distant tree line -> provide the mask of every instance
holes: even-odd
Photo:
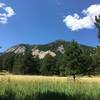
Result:
[[[50,56],[52,55],[47,54],[44,59],[40,59],[37,57],[32,56],[31,52],[27,52],[23,55],[24,54],[20,54],[8,53],[0,56],[0,70],[6,70],[10,72],[10,73],[17,74],[23,74],[40,75],[61,75],[59,76],[73,75],[74,78],[76,74],[85,75],[93,75],[100,74],[100,46],[95,47],[97,48],[91,49],[83,49],[76,41],[72,41],[66,49],[64,54],[58,55],[54,57]]]

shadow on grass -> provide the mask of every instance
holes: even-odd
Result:
[[[44,93],[34,93],[33,95],[29,95],[21,97],[16,97],[16,94],[13,92],[5,92],[5,95],[1,95],[0,98],[0,100],[100,100],[100,96],[98,97],[93,98],[92,96],[87,96],[84,94],[78,93],[80,94],[71,95],[67,95],[63,93],[50,92]]]
[[[16,100],[16,94],[11,90],[6,90],[4,94],[2,95],[0,95],[0,100]]]
[[[100,95],[97,99],[97,97],[94,99],[93,98],[92,96],[86,96],[85,94],[81,94],[81,93],[73,95],[69,95],[62,93],[50,92],[46,92],[48,93],[42,93],[34,94],[34,95],[30,97],[31,96],[26,96],[24,100],[96,100],[100,100]]]

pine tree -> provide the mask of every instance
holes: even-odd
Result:
[[[49,54],[48,53],[42,61],[42,65],[40,70],[41,72],[41,74],[46,75],[52,75],[56,73],[55,70],[56,72],[56,66],[55,57],[53,57]]]
[[[40,61],[38,57],[31,56],[33,55],[30,53],[26,55],[24,62],[23,70],[24,74],[36,74],[34,75],[39,74],[39,71]]]

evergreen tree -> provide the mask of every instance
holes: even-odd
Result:
[[[97,46],[95,50],[95,53],[93,54],[93,58],[95,66],[95,70],[96,74],[100,74],[100,46]]]
[[[64,60],[65,62],[64,57],[62,53],[59,57],[57,54],[56,59],[56,69],[57,75],[64,76],[65,76],[65,65]]]
[[[38,57],[33,57],[31,53],[30,53],[26,55],[24,62],[24,64],[23,68],[24,74],[39,74],[40,61]]]
[[[12,72],[14,60],[14,54],[12,53],[8,53],[5,55],[0,57],[2,57],[2,70],[6,70],[10,72]]]
[[[56,65],[55,58],[53,57],[49,54],[48,53],[42,61],[42,65],[40,70],[41,72],[41,74],[46,75],[51,75],[55,74],[55,69]]]
[[[25,55],[21,54],[16,54],[14,58],[13,71],[13,73],[18,74],[24,74],[23,68],[24,66]]]

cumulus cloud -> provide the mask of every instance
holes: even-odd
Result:
[[[0,3],[0,8],[1,8],[6,5],[4,3]]]
[[[6,12],[7,12],[6,17],[12,17],[14,14],[15,16],[15,14],[14,10],[10,7],[6,7],[4,8]]]
[[[81,18],[76,12],[73,16],[71,15],[65,16],[64,20],[63,21],[67,27],[73,31],[75,31],[81,29],[93,29],[95,25],[94,24],[95,20],[95,16],[96,16],[100,15],[100,4],[94,4],[96,5],[92,5],[86,9],[84,9],[82,10],[82,14],[85,16]]]
[[[0,4],[0,9],[4,11],[3,13],[0,13],[0,23],[5,24],[8,22],[8,18],[13,17],[11,16],[15,15],[15,12],[13,8],[9,6],[5,5],[7,4],[1,3]]]

